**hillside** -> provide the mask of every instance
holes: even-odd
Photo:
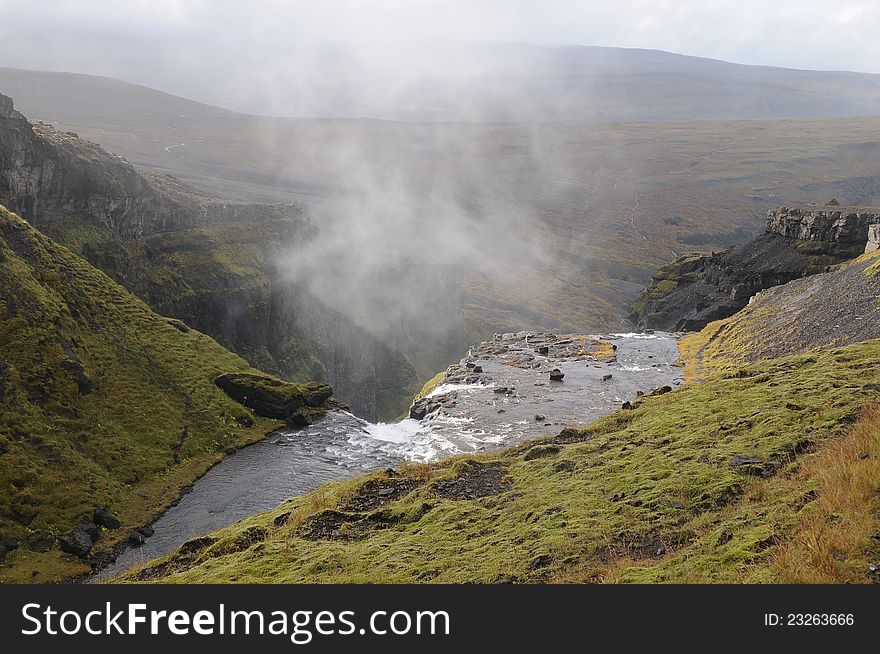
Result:
[[[427,372],[446,364],[447,349],[458,347],[454,328],[437,337],[423,334],[412,322],[439,322],[430,313],[402,315],[386,311],[389,320],[403,335],[382,339],[330,305],[319,295],[332,289],[314,289],[309,274],[291,275],[281,264],[285,257],[306,257],[318,230],[295,203],[223,202],[170,176],[154,172],[142,173],[125,160],[82,138],[40,122],[31,122],[13,107],[12,99],[0,94],[0,201],[52,238],[75,251],[162,314],[175,317],[208,334],[259,368],[297,381],[320,380],[333,384],[342,400],[366,417],[399,415]],[[454,276],[424,265],[411,279],[433,293],[435,309],[455,319],[461,305],[460,281]],[[323,265],[310,272],[321,276]]]
[[[213,381],[221,373],[260,373],[212,339],[176,320],[161,317],[101,272],[0,206],[0,490],[0,581],[54,581],[86,572],[135,528],[148,524],[192,482],[222,457],[225,450],[257,440],[279,423],[259,417],[227,396]],[[80,515],[87,515],[89,524],[97,507],[104,507],[122,524],[103,531],[91,524],[92,536],[102,534],[93,551],[89,541],[78,556],[60,551],[61,539],[77,532]],[[308,386],[290,386],[291,391],[307,397]],[[117,522],[106,518],[106,527]]]
[[[815,351],[880,337],[880,276],[878,272],[878,255],[876,251],[828,272],[797,280],[761,292],[741,311],[726,319],[713,322],[704,329],[683,339],[680,346],[692,377],[708,376],[733,370],[742,365],[805,351]]]
[[[192,540],[175,553],[123,578],[129,581],[196,582],[506,582],[571,581],[665,582],[874,581],[868,566],[880,553],[871,536],[876,530],[880,420],[875,408],[880,371],[880,341],[875,340],[810,356],[795,356],[744,367],[732,375],[637,401],[633,409],[501,453],[456,459],[435,465],[412,465],[338,485],[330,485],[211,535]]]
[[[820,206],[784,207],[767,212],[766,233],[750,241],[712,255],[685,254],[657,271],[632,307],[630,318],[638,327],[665,330],[701,330],[710,322],[728,317],[745,307],[758,292],[798,279],[819,274],[864,252],[869,240],[869,227],[880,224],[880,212],[876,208],[844,206],[832,199],[831,204]],[[824,330],[836,323],[837,318],[821,312],[829,321]],[[826,342],[833,343],[834,339],[829,336]]]

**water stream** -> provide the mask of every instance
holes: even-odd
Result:
[[[371,424],[343,411],[333,411],[318,423],[299,431],[279,432],[224,459],[194,484],[191,491],[152,525],[155,532],[142,547],[128,549],[98,575],[101,579],[170,552],[191,538],[211,532],[244,517],[273,507],[289,497],[309,492],[325,482],[348,478],[370,470],[397,465],[404,460],[431,461],[466,452],[478,452],[510,445],[526,439],[556,433],[566,426],[581,425],[620,407],[623,402],[660,386],[681,384],[675,337],[667,334],[619,334],[606,337],[617,346],[615,361],[602,361],[577,350],[579,342],[553,335],[525,333],[500,337],[471,350],[463,362],[471,362],[471,368],[450,377],[428,396],[440,407],[420,420],[410,418],[394,423]],[[564,375],[563,382],[550,382],[548,372],[558,368]],[[537,354],[542,345],[549,347],[546,355]]]

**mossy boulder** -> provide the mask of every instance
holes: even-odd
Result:
[[[258,416],[275,419],[297,422],[299,413],[305,408],[322,408],[332,395],[332,389],[328,384],[312,383],[301,384],[284,381],[273,376],[244,373],[228,373],[220,375],[214,380],[215,384],[230,397],[253,411]]]

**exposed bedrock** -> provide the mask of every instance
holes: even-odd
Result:
[[[877,242],[880,246],[880,209],[842,206],[832,202],[826,206],[783,207],[768,212],[766,232],[758,238],[725,251],[708,255],[686,254],[656,272],[651,281],[633,306],[630,318],[638,327],[672,331],[701,329],[712,321],[728,317],[746,306],[752,296],[765,289],[825,271],[828,267],[856,257]]]

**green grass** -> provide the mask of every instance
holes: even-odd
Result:
[[[819,486],[813,476],[791,483],[878,395],[865,384],[880,382],[880,341],[871,341],[810,356],[794,356],[737,370],[735,374],[639,401],[634,410],[617,412],[584,428],[499,453],[404,469],[399,474],[423,483],[417,490],[368,514],[351,516],[341,530],[350,540],[305,540],[302,526],[355,495],[364,482],[384,479],[384,472],[342,484],[331,484],[218,532],[192,552],[172,555],[143,578],[169,582],[489,582],[505,579],[524,581],[604,581],[701,582],[774,581],[774,553],[795,531]],[[473,466],[472,460],[504,465],[508,483],[498,495],[472,500],[445,499],[437,490],[438,480],[454,478]],[[779,463],[767,479],[730,464],[737,453]],[[545,447],[540,458],[524,456],[535,444]],[[283,527],[274,526],[280,515],[289,514]]]
[[[93,267],[0,206],[0,533],[18,540],[21,546],[0,562],[0,581],[30,581],[32,569],[40,571],[34,581],[53,581],[86,570],[80,561],[55,549],[47,553],[30,552],[24,544],[28,534],[37,529],[60,534],[72,529],[79,515],[103,504],[123,521],[123,528],[104,534],[97,546],[105,550],[127,535],[129,529],[148,523],[177,497],[182,486],[193,481],[221,458],[224,448],[257,440],[277,423],[259,419],[216,387],[212,380],[223,372],[258,373],[243,360],[197,330],[182,331]]]

